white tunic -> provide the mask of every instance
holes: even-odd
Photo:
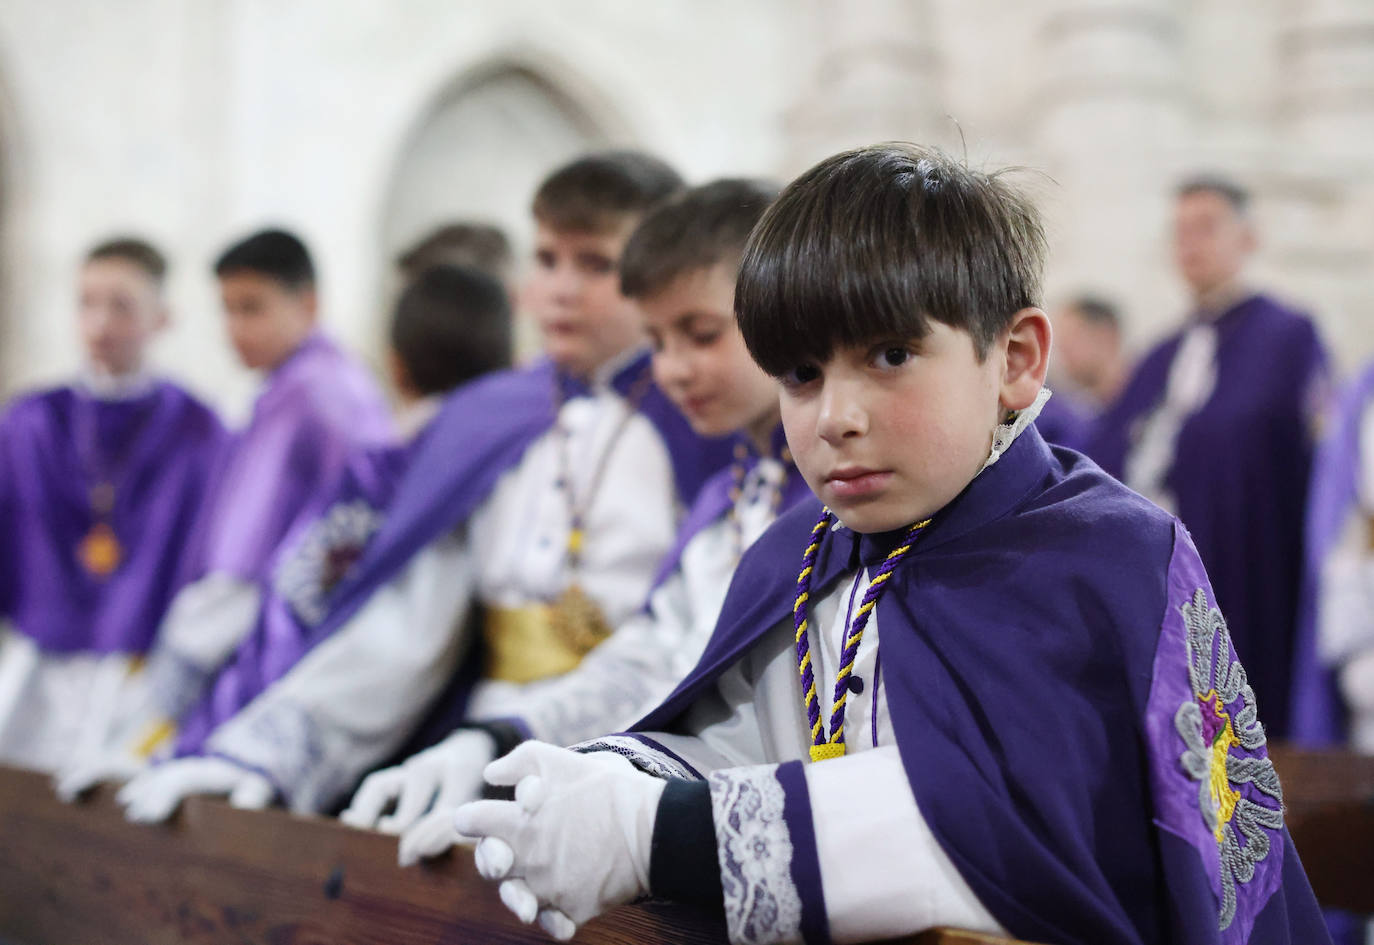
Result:
[[[590,653],[575,670],[555,678],[522,685],[486,680],[475,689],[468,713],[475,720],[512,719],[522,726],[532,738],[566,746],[600,733],[623,729],[661,702],[696,663],[713,631],[739,556],[773,522],[788,469],[777,459],[763,458],[745,475],[734,508],[734,521],[727,513],[701,530],[687,544],[675,569],[653,590],[646,607],[621,624],[614,634]]]
[[[359,777],[398,749],[446,683],[468,645],[470,604],[514,607],[554,599],[568,583],[567,550],[570,526],[567,495],[560,485],[563,432],[555,428],[533,442],[517,465],[506,472],[466,524],[430,543],[334,634],[208,739],[206,749],[269,775],[295,811],[319,811],[349,792]],[[624,623],[642,602],[658,565],[674,539],[676,516],[674,473],[667,449],[655,426],[606,383],[598,383],[590,396],[571,400],[560,410],[573,493],[583,505],[585,537],[579,583],[600,605],[613,626]],[[602,481],[592,482],[608,448]]]

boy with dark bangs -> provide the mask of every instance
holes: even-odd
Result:
[[[887,144],[831,157],[791,184],[754,232],[741,269],[735,306],[750,353],[782,382],[781,415],[797,465],[818,498],[787,513],[744,555],[706,653],[686,681],[632,731],[568,750],[530,742],[487,767],[488,782],[515,787],[515,801],[474,801],[455,816],[458,831],[480,837],[476,862],[515,913],[563,938],[600,911],[648,893],[722,907],[732,942],[864,941],[948,925],[1074,945],[1329,941],[1283,820],[1281,794],[1254,703],[1198,556],[1181,525],[1072,451],[1049,448],[1034,427],[1050,348],[1049,320],[1038,306],[1044,242],[1035,210],[999,177],[970,171],[936,152]]]
[[[656,580],[648,602],[574,670],[556,678],[523,684],[487,679],[475,688],[465,725],[440,744],[365,780],[341,819],[350,824],[400,834],[399,858],[402,866],[441,853],[459,839],[451,827],[454,806],[481,796],[483,766],[529,737],[566,745],[629,724],[660,702],[692,668],[710,636],[739,556],[781,512],[810,495],[783,444],[776,383],[753,362],[735,323],[733,302],[735,279],[748,235],[777,194],[776,185],[728,178],[691,189],[651,212],[633,233],[622,256],[621,290],[637,303],[652,342],[654,374],[661,387],[701,436],[733,436],[735,460],[705,484]],[[395,812],[382,816],[394,800]]]
[[[131,820],[164,820],[189,793],[229,794],[231,803],[261,807],[277,796],[298,812],[325,812],[343,800],[365,772],[401,752],[403,758],[449,734],[462,718],[469,688],[480,677],[523,683],[566,672],[642,604],[659,562],[673,544],[679,509],[691,503],[703,482],[729,461],[729,444],[697,437],[653,382],[639,314],[619,289],[618,264],[626,240],[643,214],[681,187],[681,179],[666,164],[640,152],[590,154],[556,170],[540,185],[532,206],[537,228],[534,265],[524,297],[541,330],[547,357],[524,369],[488,377],[453,394],[426,430],[360,558],[309,613],[295,613],[307,638],[320,641],[286,674],[207,735],[192,753],[131,780],[120,795]]]

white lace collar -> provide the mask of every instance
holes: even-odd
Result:
[[[1028,407],[1018,412],[1011,421],[999,425],[994,429],[992,443],[989,455],[980,469],[979,473],[996,463],[1014,441],[1038,416],[1046,403],[1053,394],[1047,387],[1042,387],[1033,403]]]

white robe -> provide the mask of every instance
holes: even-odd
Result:
[[[450,677],[469,644],[471,603],[510,608],[551,600],[566,587],[569,516],[566,494],[560,486],[560,434],[556,428],[535,440],[466,523],[423,547],[397,576],[375,593],[337,632],[314,648],[293,669],[208,737],[206,750],[268,775],[294,810],[308,813],[326,808],[350,791],[360,776],[399,749]],[[583,513],[585,537],[579,584],[599,604],[613,627],[625,622],[642,603],[659,562],[672,545],[677,517],[673,467],[664,441],[647,417],[634,412],[616,436],[631,406],[607,383],[597,383],[591,396],[570,400],[560,411],[574,495],[584,503],[603,454],[610,448],[603,475]]]
[[[529,737],[566,746],[600,733],[625,728],[661,702],[697,662],[715,626],[740,553],[757,539],[776,517],[777,500],[788,469],[777,459],[763,458],[747,473],[734,506],[734,522],[728,514],[709,524],[689,540],[676,567],[651,593],[646,607],[621,624],[613,635],[590,653],[576,669],[558,677],[522,685],[490,680],[478,684],[469,707],[469,718],[480,721],[506,720],[515,722]]]

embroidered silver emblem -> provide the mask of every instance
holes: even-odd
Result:
[[[1219,912],[1219,929],[1226,930],[1235,918],[1237,901],[1236,884],[1250,882],[1257,866],[1269,853],[1272,841],[1266,830],[1277,830],[1283,827],[1282,793],[1278,777],[1264,750],[1267,737],[1258,719],[1254,694],[1241,663],[1233,658],[1229,630],[1219,609],[1210,606],[1205,590],[1199,587],[1192,601],[1180,607],[1185,622],[1189,677],[1194,698],[1180,706],[1173,722],[1187,749],[1179,759],[1188,776],[1198,783],[1198,805],[1201,816],[1218,844],[1222,900]],[[1269,807],[1241,795],[1240,786],[1250,783],[1263,795],[1273,800],[1277,806]],[[1227,707],[1239,700],[1240,710],[1230,715]],[[1233,747],[1260,755],[1232,754]]]
[[[294,550],[280,564],[274,576],[273,589],[286,600],[301,623],[311,627],[318,625],[327,615],[328,595],[361,556],[368,541],[380,526],[383,517],[362,499],[335,504],[319,520],[312,524]]]

